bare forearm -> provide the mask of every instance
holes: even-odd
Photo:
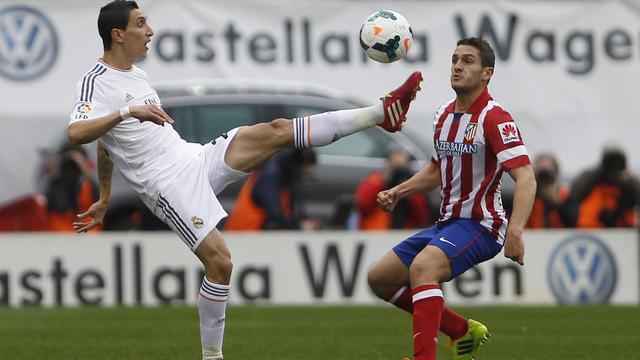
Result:
[[[113,168],[113,163],[108,154],[101,144],[99,143],[97,148],[98,168],[99,189],[100,195],[100,200],[103,202],[108,203],[110,199],[111,188],[111,184]]]
[[[412,195],[416,193],[427,192],[432,190],[440,186],[440,175],[438,166],[431,163],[409,179],[406,181],[396,186],[399,198],[404,198]]]
[[[76,122],[69,126],[69,142],[73,145],[90,143],[109,131],[123,120],[119,112],[115,112],[108,115],[95,119]]]
[[[516,179],[513,202],[513,209],[511,217],[509,221],[509,230],[517,230],[521,231],[524,227],[529,217],[535,199],[536,189],[537,185],[533,173],[529,174],[525,172]]]

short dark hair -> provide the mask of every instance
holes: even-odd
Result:
[[[482,64],[483,67],[495,67],[495,53],[493,49],[487,41],[482,38],[472,37],[462,39],[457,42],[457,46],[464,45],[473,46],[479,50]]]
[[[607,174],[622,172],[627,168],[626,156],[624,152],[621,148],[615,147],[608,147],[603,150],[601,161],[601,167]]]
[[[115,28],[125,30],[128,24],[130,11],[139,8],[135,1],[123,0],[114,0],[101,8],[97,22],[99,34],[102,39],[104,51],[108,51],[111,50],[112,43],[111,30]]]
[[[552,164],[556,172],[560,172],[558,171],[560,170],[558,161],[555,156],[551,153],[544,152],[539,154],[538,155],[535,159],[534,164],[536,164],[540,161],[544,159],[548,159]]]

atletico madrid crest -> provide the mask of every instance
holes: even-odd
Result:
[[[467,141],[473,141],[473,140],[475,137],[477,129],[477,123],[469,123],[466,127],[464,135],[464,140]]]

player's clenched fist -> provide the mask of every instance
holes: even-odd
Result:
[[[522,230],[509,229],[508,228],[504,245],[504,256],[514,261],[521,265],[524,265],[524,257],[525,249],[524,242],[522,236]]]
[[[388,189],[390,190],[385,190],[378,193],[377,198],[377,203],[383,210],[388,211],[392,211],[396,205],[398,201],[398,197],[397,192],[393,189]]]
[[[139,105],[137,106],[130,106],[130,112],[131,116],[136,118],[142,122],[145,121],[150,121],[156,124],[163,126],[165,122],[173,125],[174,121],[160,106],[154,105]]]

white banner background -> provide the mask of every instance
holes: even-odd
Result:
[[[629,163],[638,171],[637,111],[631,106],[636,102],[640,80],[640,6],[637,1],[393,1],[392,7],[407,17],[416,35],[416,43],[409,55],[413,63],[403,61],[388,65],[364,62],[358,43],[358,29],[368,14],[392,4],[384,1],[280,1],[140,0],[140,4],[155,32],[148,58],[142,65],[153,82],[194,78],[233,78],[280,79],[313,82],[339,89],[371,103],[399,83],[414,69],[422,69],[426,80],[424,90],[413,107],[409,127],[429,137],[431,118],[438,106],[453,97],[448,78],[450,57],[457,39],[465,35],[482,34],[493,42],[498,52],[496,71],[490,89],[496,100],[510,111],[520,126],[531,155],[550,150],[558,155],[565,174],[571,176],[597,162],[603,144],[613,142],[621,143],[630,155]],[[107,1],[52,0],[0,1],[0,24],[13,21],[5,10],[14,5],[28,6],[42,13],[53,25],[58,35],[59,53],[53,67],[42,76],[29,81],[14,81],[0,75],[0,118],[3,122],[0,140],[7,150],[0,155],[0,203],[32,190],[37,148],[58,144],[63,135],[74,98],[74,84],[102,53],[96,26],[98,8]]]
[[[84,236],[44,234],[0,235],[0,303],[15,306],[30,304],[75,306],[85,301],[103,305],[126,304],[158,305],[165,301],[172,303],[194,303],[201,279],[199,262],[173,233],[112,233]],[[412,233],[402,232],[375,233],[341,232],[272,232],[251,234],[226,233],[226,239],[231,250],[234,264],[230,302],[235,304],[252,302],[278,305],[287,304],[313,305],[318,304],[382,304],[370,291],[367,284],[367,270],[394,245]],[[557,304],[549,285],[548,263],[564,241],[579,235],[597,238],[611,254],[617,276],[612,281],[602,267],[605,263],[602,251],[586,252],[581,256],[585,261],[573,263],[578,279],[589,273],[604,276],[604,285],[615,284],[609,302],[615,304],[639,304],[639,287],[638,236],[634,230],[584,233],[565,231],[532,231],[526,233],[527,252],[524,267],[519,267],[499,254],[496,258],[471,270],[444,286],[446,302],[452,305],[541,304]],[[580,290],[589,290],[603,284],[596,275],[593,280],[578,284]],[[559,265],[565,272],[564,262]],[[580,256],[574,251],[572,256]]]

